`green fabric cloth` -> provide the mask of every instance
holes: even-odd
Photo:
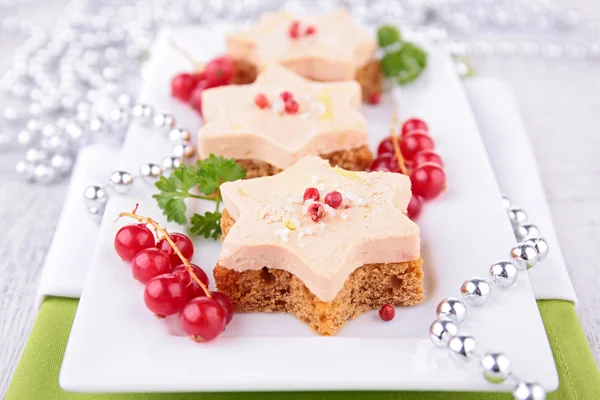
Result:
[[[508,393],[410,392],[332,392],[246,393],[130,394],[85,394],[67,393],[58,387],[58,376],[65,348],[78,303],[76,299],[50,297],[44,301],[23,354],[8,391],[6,400],[162,400],[170,399],[177,400],[197,399],[210,400],[254,399],[259,400],[284,399],[347,400],[365,399],[380,400],[435,400],[450,399],[473,400],[499,400],[512,398]],[[600,373],[593,358],[578,320],[572,303],[558,300],[545,300],[538,303],[558,368],[561,383],[558,390],[548,395],[548,399],[573,400],[585,400],[600,399]]]

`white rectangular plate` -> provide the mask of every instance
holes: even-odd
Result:
[[[444,350],[433,347],[428,337],[428,329],[435,316],[436,305],[444,297],[459,295],[459,287],[465,279],[475,276],[486,276],[489,265],[498,259],[505,258],[514,242],[513,234],[501,201],[501,196],[463,88],[449,56],[440,49],[430,48],[429,66],[425,75],[415,84],[403,90],[399,105],[401,117],[420,116],[429,123],[439,152],[444,159],[448,188],[439,198],[426,203],[418,222],[421,232],[427,300],[418,306],[398,309],[394,321],[383,323],[374,310],[352,321],[335,337],[321,337],[311,332],[307,325],[286,314],[237,314],[222,336],[213,342],[198,345],[184,336],[175,316],[159,321],[143,305],[143,285],[131,278],[130,268],[120,260],[113,248],[114,233],[128,220],[113,222],[119,211],[128,211],[140,202],[140,213],[165,221],[151,197],[155,190],[152,185],[136,181],[133,191],[123,196],[113,196],[108,203],[92,263],[70,336],[60,376],[60,384],[65,390],[87,392],[365,390],[432,390],[509,391],[514,383],[494,385],[485,382],[474,361],[469,365],[456,365]],[[508,355],[517,376],[539,382],[549,391],[557,388],[558,378],[548,341],[526,274],[521,274],[516,284],[508,290],[494,290],[491,300],[484,307],[468,309],[468,318],[460,327],[461,332],[470,333],[477,339],[479,352],[500,351]],[[223,51],[223,36],[218,29],[185,28],[159,37],[146,72],[140,101],[174,113],[179,124],[196,131],[201,121],[193,110],[169,97],[169,83],[173,74],[193,68],[169,43],[169,34],[180,45],[190,49],[198,59],[207,59]],[[129,129],[119,167],[135,172],[143,162],[158,162],[172,150],[166,133],[135,124]],[[388,133],[393,107],[392,96],[387,95],[379,107],[363,107],[370,124],[370,142],[373,147]],[[210,273],[219,255],[220,243],[197,238],[194,261]],[[173,231],[180,231],[182,227],[166,224]],[[194,203],[191,210],[205,205]]]

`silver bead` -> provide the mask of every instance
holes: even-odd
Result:
[[[538,253],[538,261],[544,260],[547,256],[549,251],[549,247],[547,243],[544,238],[537,236],[532,236],[525,238],[524,243],[530,244],[535,247]]]
[[[123,107],[119,107],[111,110],[109,114],[109,120],[114,127],[120,128],[124,127],[128,124],[129,120],[128,110]]]
[[[491,294],[491,287],[488,282],[481,278],[475,277],[465,281],[462,285],[460,289],[464,300],[469,304],[476,305],[476,306],[484,304],[488,301]]]
[[[57,174],[55,170],[51,167],[43,164],[35,165],[34,173],[35,181],[44,184],[53,183],[56,178]]]
[[[504,208],[508,210],[511,206],[511,202],[509,198],[505,196],[502,196],[502,203],[504,207]]]
[[[517,243],[511,250],[510,254],[511,258],[515,261],[517,267],[524,269],[529,269],[537,263],[538,259],[538,252],[532,244],[528,243]]]
[[[519,382],[512,394],[515,400],[546,400],[546,395],[545,391],[539,384],[532,382]]]
[[[507,261],[498,261],[491,265],[489,272],[492,280],[498,287],[505,288],[512,286],[515,282],[518,276],[518,272],[515,266],[511,262]]]
[[[159,165],[152,163],[146,163],[148,164],[143,164],[140,168],[140,173],[143,177],[148,178],[152,180],[158,179],[162,175],[163,171],[161,167]]]
[[[520,224],[526,222],[527,218],[527,214],[521,209],[517,207],[512,207],[508,209],[508,215],[511,222],[514,225]]]
[[[26,160],[34,164],[35,164],[48,161],[49,155],[49,153],[44,149],[35,148],[31,148],[29,149],[28,149],[25,156]]]
[[[51,157],[50,165],[58,172],[62,174],[66,174],[70,172],[72,168],[73,164],[73,158],[68,155],[60,154],[56,154]]]
[[[153,121],[156,126],[162,128],[168,128],[170,129],[175,127],[175,118],[170,114],[166,113],[162,113],[155,116]]]
[[[109,179],[112,186],[117,193],[122,194],[127,193],[131,189],[133,182],[133,178],[131,174],[125,171],[116,171],[111,174]]]
[[[451,352],[451,356],[458,361],[468,362],[472,357],[475,353],[476,349],[476,342],[474,338],[470,336],[459,335],[449,339],[448,346]]]
[[[170,170],[178,168],[182,163],[181,164],[181,159],[176,157],[170,156],[168,156],[164,158],[162,162],[162,166],[164,170]]]
[[[153,112],[153,110],[151,106],[144,104],[137,104],[133,106],[132,110],[132,114],[134,118],[139,119],[146,121],[151,119],[152,118]]]
[[[123,93],[118,96],[118,100],[117,101],[119,105],[123,107],[127,107],[131,105],[133,101],[133,100],[132,96],[126,93]]]
[[[181,141],[188,142],[191,140],[191,134],[188,129],[182,128],[175,128],[170,131],[169,136],[170,140],[177,142]]]
[[[517,241],[521,242],[525,238],[529,236],[540,236],[541,234],[540,230],[535,225],[531,224],[520,224],[514,227],[514,231]]]
[[[41,132],[41,133],[44,138],[49,138],[55,136],[58,132],[58,131],[57,127],[53,124],[47,124],[42,127]]]
[[[16,139],[18,144],[25,146],[30,144],[34,142],[37,138],[37,134],[27,129],[23,129],[17,133]]]
[[[436,311],[438,318],[443,319],[449,319],[458,325],[463,322],[466,317],[467,310],[464,304],[459,300],[455,298],[450,297],[443,300],[438,304]]]
[[[41,147],[52,152],[67,153],[71,151],[71,146],[69,140],[63,136],[57,136],[53,136],[48,138],[42,138],[40,142]]]
[[[510,361],[506,355],[502,353],[486,353],[481,360],[481,364],[484,374],[485,378],[490,382],[495,383],[500,383],[504,381],[507,377],[509,373],[510,367]]]
[[[195,153],[195,150],[193,146],[188,143],[180,143],[182,144],[178,144],[173,147],[173,153],[175,157],[180,158],[184,158],[188,159],[193,157]]]
[[[456,324],[450,320],[442,320],[438,319],[433,322],[430,327],[430,339],[436,346],[441,347],[445,347],[449,342],[451,338],[458,334],[458,328]]]
[[[101,204],[106,204],[108,197],[107,193],[103,187],[95,185],[87,187],[84,191],[84,198],[89,205],[97,206]]]
[[[18,108],[13,106],[6,106],[3,110],[2,112],[2,116],[4,120],[8,122],[12,122],[16,121],[20,119],[24,116],[23,112]]]
[[[29,181],[33,181],[34,179],[34,170],[35,168],[33,164],[29,162],[25,161],[20,161],[15,165],[15,169],[18,174],[24,178]]]
[[[27,121],[26,126],[27,129],[32,132],[36,132],[40,130],[42,128],[42,124],[39,120],[35,118],[32,118]]]
[[[99,117],[95,117],[90,120],[89,124],[89,128],[92,133],[97,133],[104,132],[106,129],[106,124],[103,118]]]

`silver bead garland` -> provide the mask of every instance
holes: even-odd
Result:
[[[548,244],[539,234],[539,229],[534,225],[527,223],[527,215],[523,210],[517,207],[512,207],[510,201],[507,197],[503,197],[503,204],[513,225],[514,234],[517,239],[523,234],[522,227],[527,226],[528,233],[538,233],[534,236],[528,235],[523,238],[523,242],[518,243],[512,248],[510,253],[512,261],[501,260],[492,264],[489,270],[490,279],[472,278],[465,281],[460,289],[463,299],[462,301],[452,297],[444,299],[440,302],[436,310],[437,319],[431,324],[429,332],[431,340],[435,346],[448,349],[451,357],[459,362],[468,362],[477,357],[485,379],[492,383],[500,383],[511,377],[517,380],[517,384],[512,394],[515,400],[544,400],[546,396],[543,388],[537,383],[521,381],[510,372],[510,359],[503,353],[489,352],[480,357],[477,353],[477,340],[471,336],[460,334],[458,327],[466,318],[468,306],[481,306],[488,301],[492,293],[492,285],[502,289],[507,289],[515,283],[520,270],[525,270],[534,266],[536,262],[545,258],[548,253]]]

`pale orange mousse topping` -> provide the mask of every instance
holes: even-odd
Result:
[[[315,82],[307,80],[280,66],[274,65],[262,72],[253,84],[218,87],[204,91],[202,101],[204,124],[198,135],[198,151],[200,158],[206,158],[211,153],[229,158],[257,160],[267,162],[281,169],[285,169],[306,155],[316,155],[362,147],[368,144],[367,120],[358,111],[361,101],[361,89],[356,81],[328,82]],[[292,114],[287,112],[280,94],[285,91],[291,93],[299,106],[298,111]],[[260,108],[254,100],[258,94],[265,94],[269,100],[269,108]]]
[[[346,9],[337,9],[327,13],[314,15],[304,18],[299,18],[285,12],[267,13],[262,15],[258,24],[254,27],[229,34],[226,38],[228,54],[233,58],[243,60],[255,65],[260,69],[275,63],[280,64],[307,78],[322,81],[329,81],[354,79],[356,70],[361,67],[374,57],[377,45],[372,33],[354,23]],[[290,25],[296,21],[300,22],[301,35],[297,38],[291,37],[289,33]],[[301,34],[309,26],[314,27],[316,33],[308,35]]]
[[[313,294],[323,301],[332,301],[353,271],[366,264],[413,261],[420,257],[419,228],[405,214],[411,194],[409,177],[401,174],[386,172],[353,172],[330,166],[327,161],[310,155],[279,174],[273,176],[225,183],[220,188],[226,209],[236,221],[224,240],[219,265],[236,271],[257,270],[267,267],[288,271],[300,279]],[[309,210],[313,200],[303,201],[304,190],[310,187],[318,188],[326,215],[318,222],[313,222]],[[342,205],[335,209],[324,204],[324,197],[333,190],[342,194]]]

